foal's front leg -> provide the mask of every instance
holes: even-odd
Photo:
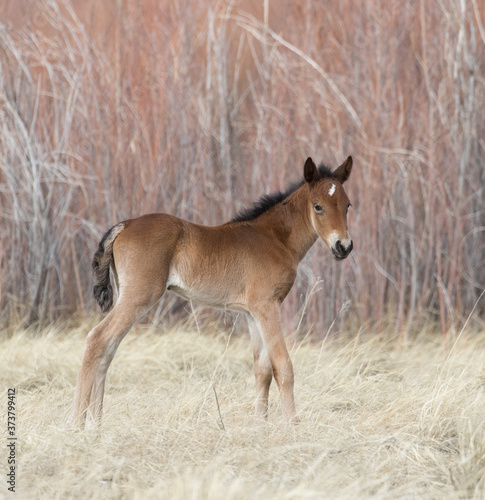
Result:
[[[294,388],[294,375],[293,368],[282,332],[280,307],[277,303],[269,302],[259,303],[251,309],[251,314],[259,331],[270,361],[272,372],[279,389],[282,407],[283,415],[286,420],[293,423],[297,422],[293,388]]]

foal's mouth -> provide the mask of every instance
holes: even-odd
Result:
[[[340,261],[346,259],[350,253],[345,255],[341,255],[332,250],[332,253],[335,260]]]

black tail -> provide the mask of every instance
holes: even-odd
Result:
[[[99,244],[98,248],[93,257],[92,266],[96,283],[93,289],[94,296],[103,313],[107,312],[112,308],[113,302],[113,289],[110,283],[110,266],[114,263],[113,258],[113,245],[114,241],[118,235],[124,228],[124,223],[119,223],[106,232]]]

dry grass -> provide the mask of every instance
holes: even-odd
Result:
[[[466,332],[446,355],[437,335],[424,334],[399,349],[394,339],[368,333],[346,340],[339,336],[318,344],[297,343],[292,351],[296,372],[296,399],[302,423],[293,429],[282,423],[276,388],[271,389],[269,423],[254,422],[252,412],[254,384],[248,338],[229,338],[221,332],[207,335],[177,330],[161,335],[140,327],[123,342],[108,374],[104,419],[100,434],[64,429],[82,354],[85,330],[52,329],[41,337],[22,331],[3,341],[0,354],[1,386],[18,388],[19,498],[99,498],[236,499],[251,498],[272,499],[351,498],[484,498],[485,440],[483,413],[483,388],[485,384],[485,338]],[[0,496],[8,493],[3,483]],[[2,425],[2,443],[6,433]]]

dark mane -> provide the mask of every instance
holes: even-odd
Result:
[[[231,220],[231,222],[240,222],[254,220],[268,210],[282,201],[293,193],[303,185],[305,181],[302,179],[301,181],[295,182],[289,185],[285,190],[263,195],[250,207],[242,210],[235,215]],[[335,177],[331,169],[323,164],[319,165],[318,170],[320,178],[328,178],[333,179]]]

